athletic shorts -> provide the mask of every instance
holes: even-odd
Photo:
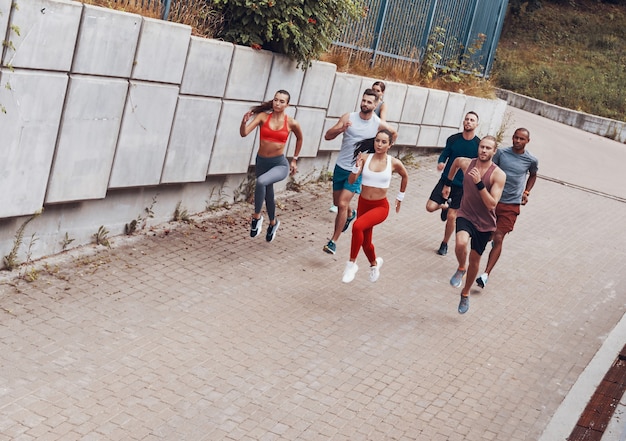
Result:
[[[492,236],[492,232],[482,232],[478,231],[475,227],[470,221],[465,218],[461,217],[456,217],[456,232],[465,231],[469,233],[471,240],[471,249],[475,251],[482,256],[485,249]]]
[[[514,227],[517,217],[520,213],[520,204],[514,204],[498,203],[495,210],[497,219],[497,225],[496,230],[506,234],[513,231]]]
[[[352,184],[349,183],[348,178],[352,172],[346,170],[336,165],[333,172],[333,191],[339,191],[345,189],[351,192],[356,194],[360,194],[361,190],[361,183],[362,177],[363,176],[359,175],[356,181]]]
[[[449,207],[450,208],[459,210],[461,201],[463,194],[463,188],[453,185],[452,184],[450,192],[450,197],[451,201]],[[443,204],[445,200],[442,195],[443,185],[444,187],[444,180],[440,179],[430,195],[429,199],[439,204]]]

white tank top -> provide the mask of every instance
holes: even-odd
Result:
[[[363,167],[362,176],[362,185],[377,188],[389,188],[391,180],[392,174],[392,166],[391,168],[392,159],[386,154],[386,160],[387,164],[385,170],[380,172],[374,172],[369,169],[369,165],[374,154],[370,154],[367,158]]]

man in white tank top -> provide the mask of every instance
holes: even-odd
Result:
[[[342,232],[346,231],[356,216],[356,210],[350,208],[350,203],[354,195],[360,193],[360,179],[352,185],[347,181],[359,151],[366,151],[370,149],[377,132],[381,129],[388,129],[393,135],[393,141],[398,133],[372,111],[376,108],[377,96],[376,92],[371,89],[366,89],[363,95],[359,112],[347,113],[341,116],[338,122],[325,133],[325,140],[332,140],[343,133],[342,144],[333,173],[333,204],[338,207],[333,234],[328,243],[323,247],[324,251],[330,254],[336,254],[336,243]]]

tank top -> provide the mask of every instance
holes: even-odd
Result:
[[[369,187],[380,188],[384,189],[389,188],[391,180],[392,174],[392,166],[391,168],[392,161],[388,154],[386,158],[387,164],[385,170],[378,172],[372,171],[369,169],[369,165],[373,156],[371,153],[367,158],[363,167],[362,176],[362,184]]]
[[[479,191],[471,178],[467,176],[466,171],[463,182],[463,195],[460,207],[457,213],[457,217],[462,217],[470,221],[479,232],[488,232],[496,230],[496,218],[495,209],[489,210],[484,204],[481,198]],[[481,178],[488,192],[491,188],[491,176],[497,165],[493,163]],[[477,160],[475,157],[470,163],[467,169],[468,171],[475,167]]]
[[[285,115],[283,127],[278,130],[272,130],[269,122],[272,116],[272,113],[270,113],[267,119],[262,125],[260,129],[260,141],[267,141],[285,144],[287,141],[289,133],[288,121],[288,117],[289,116]]]
[[[357,144],[365,140],[371,139],[373,141],[377,133],[381,123],[380,118],[373,113],[370,119],[365,120],[360,117],[358,112],[354,112],[348,117],[352,124],[343,134],[342,145],[336,163],[337,166],[349,171],[355,163],[355,149],[358,147]]]

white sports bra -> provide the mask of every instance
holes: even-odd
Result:
[[[386,158],[387,162],[387,165],[384,171],[378,172],[371,171],[368,167],[374,154],[370,154],[367,158],[365,163],[363,167],[362,176],[362,184],[370,187],[379,188],[389,188],[391,180],[392,174],[392,166],[391,168],[392,161],[388,154]]]

